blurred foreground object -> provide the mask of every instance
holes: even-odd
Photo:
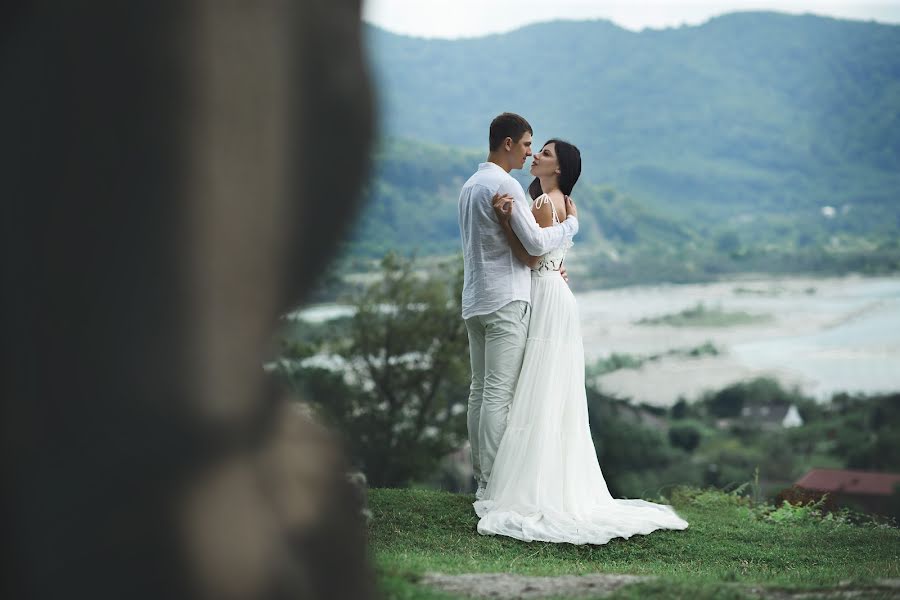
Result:
[[[6,9],[0,28],[3,218],[2,373],[4,598],[370,598],[373,594],[358,493],[346,480],[344,458],[329,435],[292,410],[267,381],[261,367],[278,314],[297,304],[323,273],[338,240],[355,215],[372,133],[371,95],[362,57],[359,0],[127,2],[99,1],[88,3],[35,2]]]

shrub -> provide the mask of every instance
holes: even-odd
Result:
[[[671,427],[668,432],[669,441],[673,446],[681,448],[691,453],[699,444],[701,439],[701,435],[697,428],[688,424],[679,424]]]

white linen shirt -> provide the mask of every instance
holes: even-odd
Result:
[[[560,246],[578,232],[578,222],[574,216],[569,216],[562,224],[544,228],[538,225],[531,211],[522,186],[500,166],[490,162],[480,163],[478,169],[463,186],[459,196],[458,215],[464,260],[464,283],[462,295],[462,319],[492,313],[512,301],[521,300],[530,303],[531,269],[516,258],[493,210],[492,201],[496,193],[509,194],[513,197],[511,227],[530,256],[540,256]]]

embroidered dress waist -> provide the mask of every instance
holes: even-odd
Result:
[[[551,266],[550,264],[543,264],[536,268],[532,270],[531,273],[532,278],[554,276],[559,277],[560,268]]]

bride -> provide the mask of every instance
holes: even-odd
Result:
[[[480,520],[477,527],[479,534],[507,536],[526,541],[568,542],[574,544],[605,544],[612,538],[646,534],[659,529],[685,529],[689,526],[671,507],[638,499],[615,499],[611,496],[600,468],[589,428],[584,377],[584,355],[578,313],[574,296],[559,271],[571,241],[540,257],[530,257],[510,227],[511,212],[509,196],[500,198],[493,206],[516,256],[532,268],[531,300],[532,312],[522,367],[508,417],[508,424],[496,456],[491,477],[482,498],[473,503]],[[566,218],[566,200],[581,173],[581,160],[578,148],[564,141],[551,138],[534,157],[530,172],[536,177],[529,188],[533,213],[540,227],[551,226]]]

